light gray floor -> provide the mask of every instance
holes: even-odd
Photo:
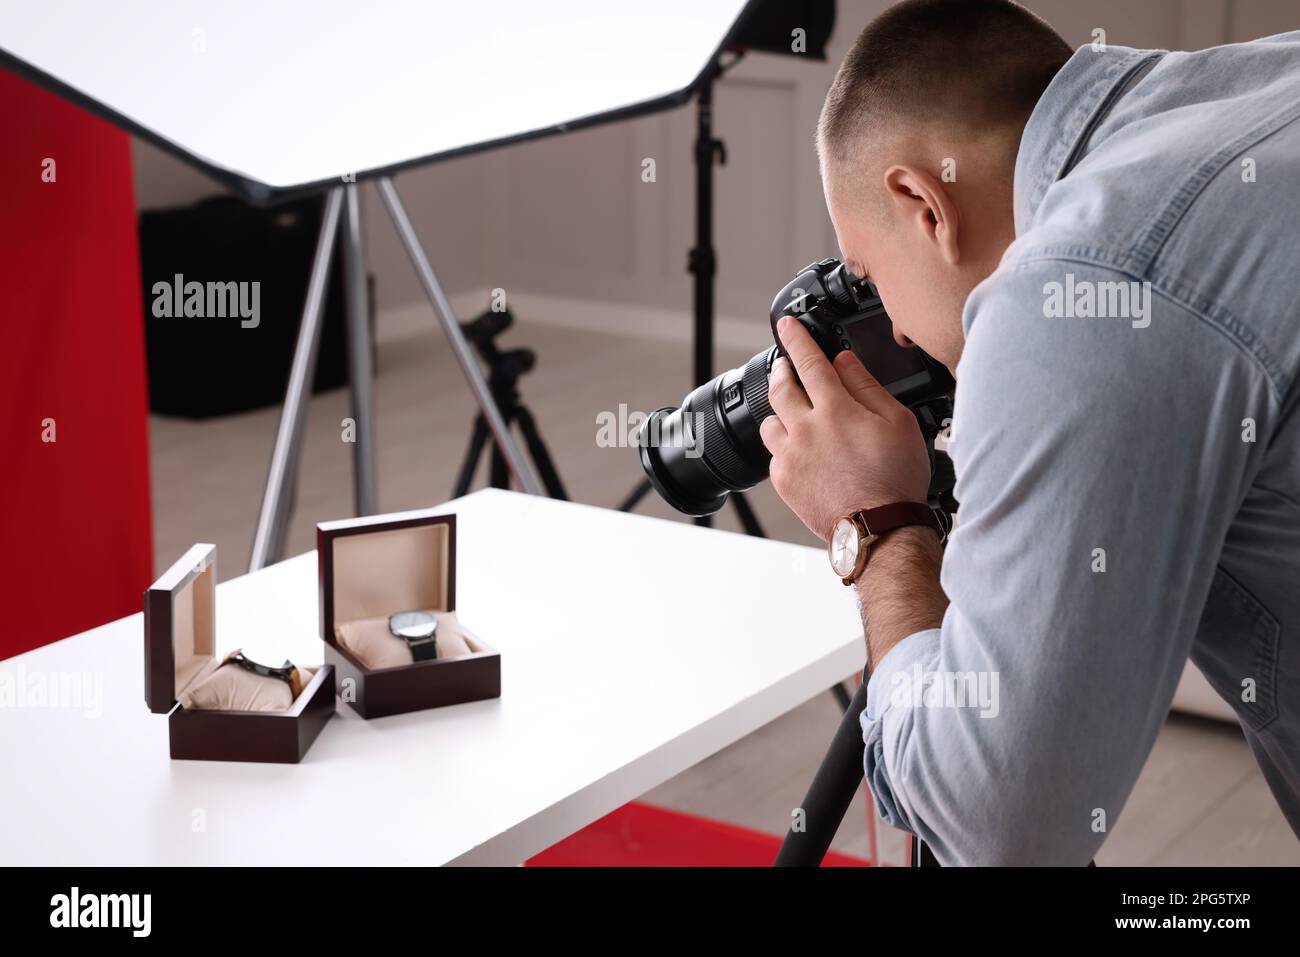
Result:
[[[1226,724],[1173,716],[1163,730],[1137,787],[1099,858],[1099,864],[1300,864],[1300,846],[1273,801],[1239,732]],[[525,344],[538,352],[538,368],[523,380],[524,399],[538,420],[572,498],[596,505],[614,506],[641,476],[633,449],[597,446],[598,413],[650,409],[679,401],[688,384],[689,358],[685,347],[663,342],[529,325],[525,318],[502,339],[505,346]],[[195,541],[215,542],[222,579],[245,571],[278,409],[201,422],[153,418],[151,424],[156,567],[161,571]],[[431,332],[380,343],[377,394],[380,506],[386,511],[430,505],[450,498],[475,409],[449,352],[435,334]],[[648,801],[779,835],[799,802],[839,719],[831,696],[821,695],[649,793]],[[312,403],[297,506],[289,537],[289,555],[313,549],[315,522],[351,514],[350,448],[340,440],[348,399],[342,390],[315,397]],[[751,499],[772,536],[810,544],[816,542],[765,485]],[[867,810],[861,802],[848,813],[835,845],[847,852],[866,856],[870,845]],[[881,860],[902,863],[901,836],[882,825],[878,829]],[[674,518],[668,507],[648,497],[640,511]],[[722,351],[718,363],[737,364],[749,355]],[[738,528],[730,512],[718,524],[724,528]]]

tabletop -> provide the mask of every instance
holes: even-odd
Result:
[[[458,515],[457,610],[462,622],[502,653],[501,698],[366,721],[342,705],[298,766],[170,760],[167,718],[149,712],[144,702],[142,617],[138,614],[0,662],[0,749],[9,782],[0,792],[0,863],[53,865],[234,864],[513,864],[522,861],[741,738],[860,669],[865,651],[855,604],[817,549],[489,488],[438,508]],[[315,552],[222,583],[217,594],[217,653],[245,644],[278,648],[301,665],[320,662]],[[829,742],[809,741],[819,754]]]

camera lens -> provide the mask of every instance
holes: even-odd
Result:
[[[775,346],[691,391],[680,408],[660,408],[643,423],[637,440],[644,473],[659,495],[680,512],[698,517],[721,510],[731,492],[744,492],[769,476],[771,458],[760,438],[759,426],[772,412],[768,395],[770,370],[779,350]],[[884,306],[871,282],[856,276],[836,259],[823,259],[804,267],[774,298],[769,314],[773,337],[779,341],[776,325],[783,315],[796,315],[829,360],[840,351],[852,351],[898,401],[913,411],[927,438],[937,431],[935,421],[951,417],[953,381],[946,369],[918,349],[904,349],[895,342]]]
[[[773,347],[694,389],[678,408],[659,408],[642,425],[636,441],[641,450],[641,466],[654,489],[668,504],[687,515],[712,515],[727,503],[727,495],[753,488],[766,478],[771,459],[757,428],[773,411],[767,400],[767,384],[777,352]]]
[[[638,440],[642,468],[655,490],[678,511],[695,516],[711,515],[723,507],[730,492],[747,490],[768,477],[770,455],[759,437],[759,424],[773,412],[768,401],[769,374],[778,350],[774,346],[755,355],[747,364],[730,370],[695,388],[679,408],[663,407],[649,416],[640,429]]]

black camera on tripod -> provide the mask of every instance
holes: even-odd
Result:
[[[514,317],[510,310],[489,309],[473,321],[460,324],[467,341],[473,344],[488,368],[488,387],[507,428],[517,424],[548,496],[566,501],[567,494],[531,412],[523,405],[519,391],[519,378],[536,366],[536,354],[528,348],[499,349],[496,338],[514,324]],[[455,498],[467,494],[477,469],[480,457],[488,447],[491,435],[487,421],[481,410],[476,416],[471,438],[455,487]],[[492,443],[490,452],[489,481],[492,487],[506,489],[510,488],[510,471],[498,444]]]
[[[850,349],[877,380],[917,417],[932,463],[931,505],[948,507],[951,490],[951,470],[945,456],[937,460],[932,441],[951,419],[953,380],[945,367],[917,348],[903,348],[893,339],[892,326],[875,288],[832,258],[807,265],[774,299],[769,316],[776,345],[757,354],[744,365],[721,374],[688,393],[680,408],[661,407],[642,423],[638,439],[641,464],[650,483],[665,501],[688,516],[712,515],[724,505],[730,493],[745,491],[769,476],[770,455],[760,439],[759,426],[772,412],[768,399],[769,377],[774,360],[785,352],[776,333],[776,323],[783,315],[792,315],[805,326],[829,360]]]

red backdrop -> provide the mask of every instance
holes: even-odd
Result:
[[[0,633],[0,659],[139,610],[152,573],[146,382],[139,264],[129,139],[125,133],[0,68],[0,394],[0,589],[4,610]]]

